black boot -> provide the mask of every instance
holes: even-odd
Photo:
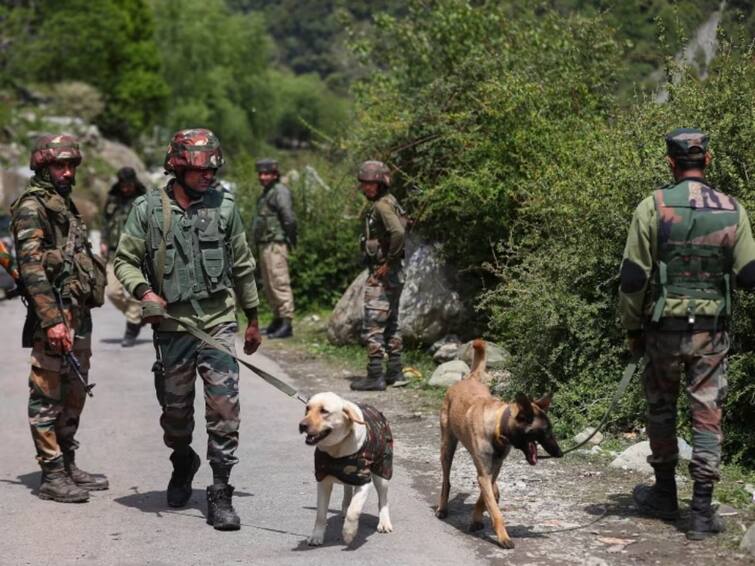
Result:
[[[102,474],[93,474],[82,470],[77,467],[75,461],[75,451],[64,452],[64,465],[66,473],[76,485],[89,491],[97,491],[106,490],[110,487],[107,477]]]
[[[232,505],[232,498],[234,490],[233,486],[226,484],[212,485],[207,487],[207,523],[213,526],[216,530],[227,531],[240,530],[240,520]]]
[[[395,385],[398,386],[406,385],[408,381],[404,376],[402,362],[400,353],[390,353],[388,359],[386,366],[386,370],[385,379],[386,385],[391,386]]]
[[[66,503],[75,503],[88,501],[89,497],[89,492],[85,489],[76,485],[66,473],[63,458],[60,457],[50,462],[41,463],[42,473],[41,482],[38,493],[39,499],[50,500]]]
[[[291,337],[293,334],[293,330],[290,318],[282,318],[280,325],[272,334],[268,334],[268,338],[273,339],[279,339]]]
[[[693,496],[690,508],[691,514],[691,518],[690,527],[686,535],[689,540],[701,540],[725,531],[725,524],[722,518],[716,513],[711,504],[713,489],[713,483],[704,483],[695,481],[693,487]]]
[[[121,346],[125,348],[133,347],[139,334],[141,329],[141,325],[133,323],[127,322],[125,333],[122,341]]]
[[[358,379],[351,382],[350,386],[352,390],[365,391],[382,391],[386,389],[386,382],[383,371],[382,362],[382,358],[369,358],[367,368],[367,377]]]
[[[177,508],[185,506],[188,502],[192,494],[192,482],[193,478],[200,466],[200,457],[190,448],[188,454],[179,454],[175,452],[169,457],[174,467],[167,489],[167,503],[170,507]]]
[[[638,485],[633,489],[633,498],[641,514],[648,516],[671,521],[678,519],[679,515],[675,477],[675,465],[658,465],[654,467],[656,482],[654,486]]]
[[[268,336],[276,332],[282,323],[282,319],[278,318],[274,318],[270,324],[264,329],[263,334],[268,335]]]

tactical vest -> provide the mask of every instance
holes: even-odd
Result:
[[[105,208],[105,214],[106,220],[108,241],[106,242],[113,253],[119,242],[120,236],[134,202],[139,195],[136,194],[129,198],[111,196],[106,203]]]
[[[380,263],[384,261],[387,256],[390,244],[389,234],[385,228],[376,210],[374,202],[365,218],[362,240],[362,246],[367,259],[371,263]],[[401,223],[406,230],[408,223],[408,218],[406,213],[392,193],[387,193],[378,200],[386,200],[393,208],[398,216]]]
[[[47,210],[47,225],[44,230],[45,240],[43,244],[42,263],[47,278],[63,302],[77,305],[84,308],[102,307],[106,283],[106,268],[103,260],[92,252],[86,226],[72,200],[67,200],[46,188],[32,184],[11,206],[12,215],[23,200],[33,198]]]
[[[284,186],[279,183],[277,183],[268,190],[264,190],[257,201],[257,214],[254,220],[253,227],[253,234],[256,245],[274,242],[286,242],[286,234],[279,217],[277,209],[273,204],[274,198],[279,188]]]
[[[233,196],[227,192],[211,188],[203,196],[203,206],[193,206],[182,213],[170,206],[169,226],[165,234],[165,217],[163,211],[163,200],[171,201],[162,195],[167,189],[150,191],[145,197],[147,201],[148,237],[147,248],[149,265],[147,270],[152,287],[159,291],[168,304],[189,301],[201,315],[197,301],[233,287],[231,270],[233,265],[232,250],[226,236],[228,227],[234,212],[235,205]],[[163,267],[162,280],[158,281],[160,268],[161,263]],[[164,254],[160,252],[164,241]]]
[[[686,318],[689,325],[694,326],[696,317],[713,317],[717,326],[719,317],[731,315],[731,291],[730,276],[733,265],[733,250],[736,240],[736,231],[739,219],[739,208],[735,200],[698,180],[685,180],[671,187],[658,190],[653,194],[658,223],[657,260],[655,270],[652,312],[652,322],[657,323],[664,318]]]

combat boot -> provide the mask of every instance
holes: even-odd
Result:
[[[170,458],[174,468],[167,489],[167,503],[170,507],[177,508],[185,506],[188,502],[192,494],[192,482],[193,478],[200,466],[200,457],[190,448],[188,454],[179,454],[174,451]]]
[[[656,482],[654,486],[638,485],[633,489],[633,499],[641,514],[670,521],[678,520],[679,514],[675,476],[675,465],[658,465],[654,467]]]
[[[240,520],[232,505],[232,498],[234,490],[233,486],[226,484],[220,484],[218,485],[212,485],[207,487],[207,523],[213,526],[216,530],[227,531],[240,530]]]
[[[75,451],[64,452],[64,462],[65,472],[76,485],[89,491],[99,491],[109,489],[109,483],[107,477],[102,474],[92,474],[82,470],[76,466],[75,459]]]
[[[274,318],[268,326],[264,329],[262,333],[269,336],[278,330],[283,321],[279,318]]]
[[[367,369],[367,377],[352,381],[350,386],[352,390],[363,391],[382,391],[386,389],[386,382],[383,371],[382,359],[378,358],[369,358]]]
[[[125,348],[133,347],[139,334],[141,329],[141,325],[139,324],[127,322],[125,333],[122,341],[121,346]]]
[[[52,461],[41,464],[42,472],[41,482],[38,493],[39,499],[50,500],[66,503],[76,503],[89,501],[89,492],[85,489],[76,485],[66,473],[63,458],[59,457]]]
[[[693,496],[690,508],[691,516],[690,527],[686,535],[689,540],[701,540],[725,531],[725,524],[723,520],[711,506],[713,487],[713,483],[694,482],[693,489]]]
[[[287,338],[293,336],[293,330],[291,320],[290,318],[282,318],[280,325],[272,334],[268,334],[268,338],[273,339],[280,339]]]
[[[391,353],[389,355],[386,367],[385,381],[387,386],[402,386],[407,384],[408,380],[404,377],[401,357],[401,353]]]

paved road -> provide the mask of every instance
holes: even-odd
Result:
[[[313,526],[316,489],[312,469],[312,452],[298,435],[297,424],[303,413],[302,406],[242,370],[242,416],[240,461],[232,476],[238,495],[234,502],[243,522],[241,531],[233,533],[218,533],[205,524],[205,488],[212,476],[206,463],[195,478],[194,494],[187,509],[171,510],[164,504],[164,490],[170,474],[169,450],[163,446],[150,370],[153,357],[151,337],[145,336],[134,349],[123,350],[118,346],[125,322],[110,304],[96,311],[92,379],[97,384],[83,414],[78,459],[83,468],[108,473],[112,489],[94,494],[88,504],[68,505],[39,500],[34,494],[40,478],[26,419],[28,352],[19,348],[24,309],[18,301],[0,303],[0,349],[4,370],[0,378],[0,565],[105,565],[360,564],[478,564],[472,545],[453,527],[434,518],[424,498],[411,487],[410,471],[397,465],[389,496],[395,533],[384,535],[375,533],[377,505],[374,491],[368,500],[355,547],[346,550],[339,540],[341,520],[334,511],[330,516],[325,546],[311,549],[303,542]],[[194,448],[203,456],[206,444],[200,395],[196,406],[198,427]],[[340,489],[335,489],[331,509],[340,508]],[[254,361],[274,367],[275,363],[257,354]]]

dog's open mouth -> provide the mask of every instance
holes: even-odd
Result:
[[[537,446],[536,442],[528,442],[525,450],[525,454],[527,462],[531,465],[536,465],[538,457],[537,452]]]
[[[332,431],[332,429],[328,428],[316,434],[307,434],[305,439],[306,445],[314,445],[316,444],[329,435]]]

